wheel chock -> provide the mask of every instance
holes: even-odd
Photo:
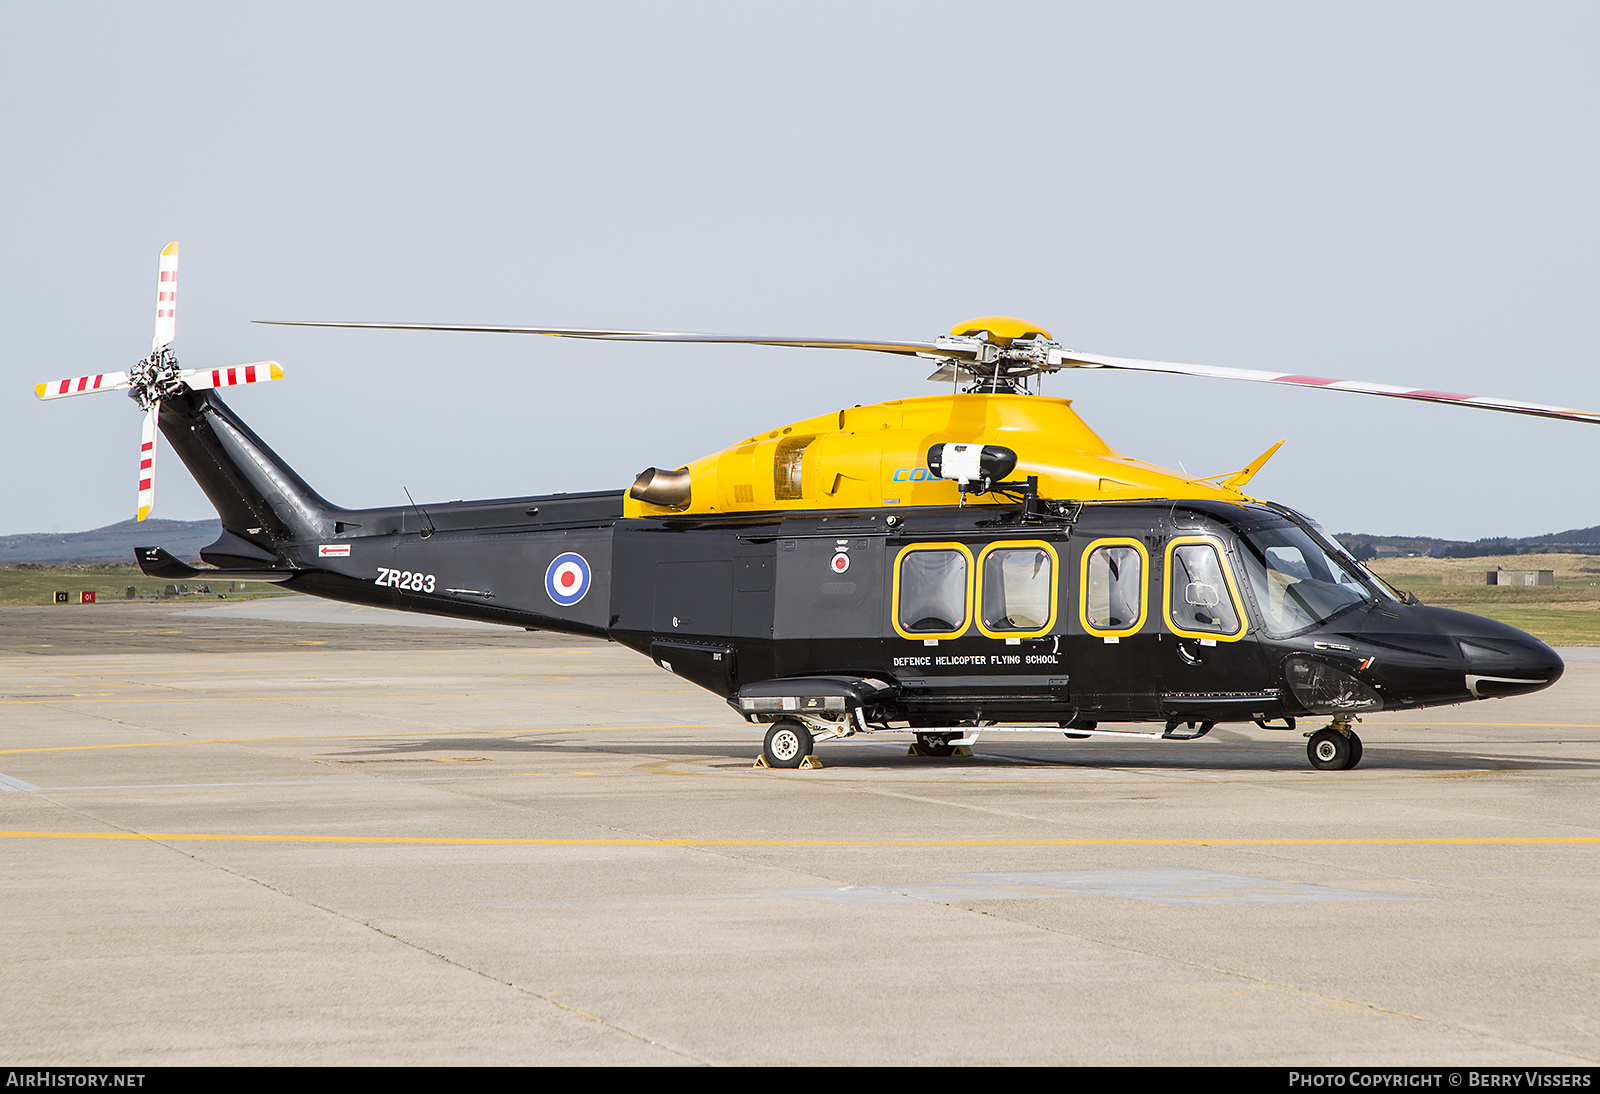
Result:
[[[970,746],[960,745],[954,747],[952,754],[953,757],[972,757],[973,753]]]
[[[813,753],[807,756],[799,765],[799,769],[822,769],[823,765]],[[764,752],[761,752],[751,767],[755,769],[773,769]]]
[[[906,755],[909,757],[916,757],[923,755],[916,743],[912,743],[908,747]]]

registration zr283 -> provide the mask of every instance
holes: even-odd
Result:
[[[374,584],[381,586],[395,587],[399,589],[432,593],[435,589],[436,580],[435,575],[385,568],[380,568]]]

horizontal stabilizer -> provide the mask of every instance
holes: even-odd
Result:
[[[234,569],[230,568],[200,569],[185,564],[161,547],[146,546],[134,548],[136,559],[144,575],[169,581],[216,580],[233,580],[283,582],[304,571],[290,569]]]

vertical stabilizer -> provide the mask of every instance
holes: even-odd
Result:
[[[336,523],[349,514],[321,497],[211,391],[185,391],[161,401],[160,429],[216,509],[224,529],[223,537],[201,556],[218,565],[258,565],[270,559],[282,558],[285,547],[333,538]]]

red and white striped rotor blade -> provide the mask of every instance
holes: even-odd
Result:
[[[50,381],[34,385],[36,396],[43,400],[47,400],[102,391],[127,389],[130,385],[128,372],[115,372],[55,381]]]
[[[179,243],[171,242],[161,252],[158,270],[158,287],[152,352],[157,352],[174,340],[175,334],[175,312]]]
[[[280,364],[271,360],[212,368],[183,369],[178,377],[192,389],[222,388],[253,383],[265,382],[282,378],[284,374]]]
[[[1600,413],[1578,410],[1491,396],[1477,396],[1427,389],[1413,389],[1402,386],[1304,375],[1112,357],[1066,351],[1061,351],[1060,360],[1063,367],[1098,367],[1283,384],[1415,400],[1600,424]]]
[[[145,415],[141,442],[138,505],[136,519],[142,522],[147,518],[153,506],[156,446],[158,427],[159,404],[152,406]]]

